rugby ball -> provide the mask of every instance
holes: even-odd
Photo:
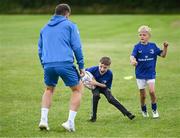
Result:
[[[85,71],[85,74],[81,79],[85,87],[91,90],[95,89],[95,86],[94,85],[90,85],[89,82],[93,80],[94,77],[93,76],[89,71]]]

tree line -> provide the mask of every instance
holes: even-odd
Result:
[[[66,3],[70,5],[72,9],[73,13],[82,14],[109,14],[130,13],[180,13],[180,2],[177,0],[0,0],[0,12],[1,14],[16,13],[41,13],[39,14],[53,13],[56,5],[62,3]]]

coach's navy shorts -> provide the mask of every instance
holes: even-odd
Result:
[[[59,77],[63,80],[66,86],[71,86],[69,87],[75,86],[79,84],[80,77],[78,72],[75,66],[73,65],[71,66],[62,66],[52,67],[48,67],[44,68],[44,81],[47,86],[51,86],[55,87],[58,81]]]

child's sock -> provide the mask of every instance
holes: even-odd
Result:
[[[157,110],[157,104],[156,103],[152,103],[151,106],[152,110],[155,111]]]
[[[144,112],[148,112],[147,111],[146,105],[142,105],[144,106],[141,106],[141,110]]]

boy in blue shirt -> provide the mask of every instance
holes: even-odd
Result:
[[[105,96],[109,103],[113,105],[126,116],[130,119],[132,120],[135,116],[130,113],[123,105],[121,105],[119,101],[114,98],[111,92],[111,88],[113,77],[112,71],[110,70],[109,70],[111,62],[111,59],[108,57],[102,57],[100,60],[99,66],[94,66],[86,69],[86,71],[89,71],[94,77],[93,81],[90,82],[90,85],[92,85],[96,86],[94,90],[92,90],[93,97],[92,98],[92,115],[90,119],[91,122],[95,122],[97,118],[97,112],[98,102],[100,98],[100,93],[101,93]]]
[[[151,34],[151,29],[147,26],[141,26],[138,30],[139,34],[140,42],[134,46],[134,48],[130,57],[130,61],[133,66],[135,66],[135,71],[137,83],[138,87],[140,91],[140,96],[141,108],[143,117],[149,117],[149,114],[148,114],[145,102],[146,94],[145,88],[147,84],[149,87],[149,92],[151,99],[151,105],[153,118],[158,118],[159,116],[159,114],[157,110],[157,100],[155,94],[155,82],[156,72],[155,70],[156,66],[157,56],[165,57],[167,52],[168,43],[166,42],[164,42],[164,46],[163,50],[161,50],[157,47],[155,43],[153,43],[149,42],[149,41]]]

